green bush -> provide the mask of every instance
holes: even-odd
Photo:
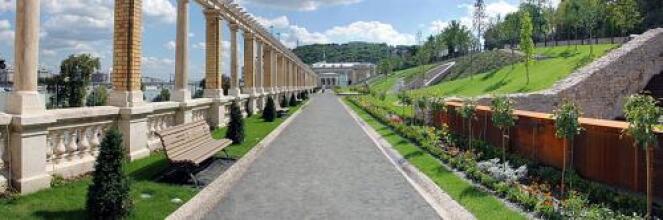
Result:
[[[269,122],[273,122],[276,118],[277,116],[276,107],[273,99],[272,96],[269,96],[267,100],[266,104],[263,110],[262,117],[265,121]]]
[[[250,107],[249,102],[251,101],[246,101],[244,104],[245,109],[247,116],[247,117],[251,117],[253,114],[253,112],[251,108]]]
[[[281,99],[280,106],[282,108],[287,108],[288,106],[288,101],[286,95],[283,95]]]
[[[290,98],[289,101],[289,106],[293,107],[297,105],[297,103],[294,93],[293,93]]]
[[[95,164],[95,169],[92,182],[88,189],[87,200],[86,206],[90,217],[96,219],[119,219],[128,214],[132,206],[132,202],[130,196],[130,185],[129,180],[124,171],[125,157],[126,153],[122,143],[122,136],[116,129],[112,129],[105,136],[100,146],[100,151]]]
[[[234,144],[239,144],[243,143],[245,136],[244,123],[243,118],[240,107],[237,103],[237,101],[233,101],[232,106],[231,104],[230,120],[228,128],[226,135],[226,138],[232,140]]]

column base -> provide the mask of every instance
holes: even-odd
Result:
[[[46,110],[44,102],[42,96],[36,91],[17,91],[12,93],[8,96],[6,108],[8,114],[41,114]]]
[[[256,88],[243,88],[242,91],[243,94],[246,94],[250,96],[248,97],[256,97],[258,93],[257,94]]]
[[[148,142],[146,132],[148,130],[147,115],[153,111],[152,107],[148,105],[138,107],[120,108],[120,119],[118,122],[118,127],[123,136],[123,144],[128,153],[130,160],[136,160],[148,156],[150,152],[148,146]]]
[[[230,96],[236,97],[236,98],[241,96],[241,90],[238,88],[230,88],[228,94]]]
[[[203,96],[207,98],[224,98],[225,96],[223,90],[224,89],[205,89],[203,93]]]
[[[180,102],[184,102],[190,100],[191,100],[191,92],[187,89],[181,89],[177,90],[174,90],[171,95],[171,101]]]
[[[21,195],[29,194],[43,189],[50,188],[51,176],[47,174],[42,174],[44,175],[35,176],[27,178],[16,179],[12,181],[12,185],[15,189],[19,191]]]
[[[133,107],[138,106],[143,104],[143,95],[142,91],[112,91],[109,97],[108,102],[107,104],[112,106],[121,107]]]

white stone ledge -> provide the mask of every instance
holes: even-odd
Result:
[[[110,116],[119,114],[119,108],[111,106],[100,106],[96,107],[83,107],[77,108],[59,109],[49,110],[46,112],[54,116],[56,120],[66,120],[73,119],[90,118],[94,118],[106,116]]]

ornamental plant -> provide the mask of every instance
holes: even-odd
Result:
[[[476,101],[471,99],[465,99],[462,106],[461,106],[459,110],[461,117],[467,120],[468,122],[468,146],[470,150],[472,147],[472,141],[473,137],[472,132],[473,134],[472,127],[472,120],[475,119],[476,115]]]
[[[416,109],[418,108],[419,110],[422,114],[421,120],[422,122],[425,121],[425,115],[428,105],[428,99],[424,97],[420,97],[416,99],[416,107],[414,110],[415,121],[417,121],[417,114],[418,116]],[[422,124],[423,126],[423,123]]]
[[[653,150],[657,143],[657,137],[654,131],[654,127],[663,113],[663,109],[657,106],[657,101],[652,97],[648,95],[633,95],[627,98],[624,108],[626,120],[629,122],[629,127],[624,131],[634,138],[636,144],[643,148],[646,152],[646,161],[647,205],[647,217],[652,217],[651,213],[652,209],[653,195],[652,185],[653,171]]]
[[[245,133],[243,117],[239,105],[236,100],[231,105],[230,120],[227,133],[226,134],[226,138],[232,140],[234,144],[239,144],[243,143],[245,137]]]
[[[105,136],[99,148],[99,154],[95,163],[95,170],[93,176],[92,184],[89,186],[87,195],[86,208],[91,218],[97,218],[120,219],[128,214],[132,206],[132,201],[130,195],[130,181],[124,172],[125,158],[126,153],[122,143],[123,139],[121,133],[115,129],[111,129]]]
[[[555,134],[557,138],[563,139],[563,165],[561,181],[561,195],[564,196],[565,188],[565,176],[567,164],[567,155],[570,154],[570,160],[571,168],[573,165],[573,151],[574,137],[580,133],[582,129],[579,121],[580,113],[580,109],[576,104],[566,99],[558,109],[554,111],[553,118],[555,122]],[[570,142],[570,150],[567,150],[567,146]]]
[[[288,103],[287,98],[284,94],[281,99],[280,106],[281,108],[285,108],[288,107]]]
[[[265,106],[262,113],[262,117],[265,121],[269,122],[273,122],[276,118],[277,116],[276,107],[273,99],[272,96],[269,96],[268,98]]]
[[[289,100],[289,106],[292,107],[296,106],[297,104],[296,98],[295,98],[294,94],[292,94]]]
[[[492,99],[491,104],[491,110],[493,111],[492,120],[494,126],[498,128],[501,132],[502,144],[502,161],[506,161],[505,130],[508,136],[508,134],[511,127],[515,126],[516,117],[513,112],[513,101],[505,96],[497,96]],[[506,167],[503,168],[506,169]]]

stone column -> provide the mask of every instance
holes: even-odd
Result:
[[[243,71],[244,86],[242,89],[242,93],[249,95],[248,108],[254,113],[258,111],[257,100],[258,95],[256,91],[255,82],[256,59],[255,54],[255,38],[253,34],[247,30],[244,33],[244,66]]]
[[[255,67],[254,74],[255,72],[254,79],[254,85],[256,92],[260,97],[264,91],[263,86],[264,88],[263,76],[264,58],[263,47],[264,43],[259,38],[255,38],[255,53],[256,51],[255,62],[256,62]]]
[[[230,27],[230,33],[231,43],[230,48],[231,58],[230,56],[231,70],[231,85],[229,91],[229,96],[239,97],[241,93],[239,86],[239,78],[238,69],[239,71],[238,62],[238,43],[237,39],[238,25],[231,22]]]
[[[204,12],[206,19],[206,69],[205,80],[204,97],[213,99],[213,103],[209,111],[208,123],[213,127],[221,127],[225,125],[225,100],[222,85],[222,41],[222,25],[220,25],[222,21],[218,11],[212,10],[205,10]]]
[[[204,97],[211,98],[223,98],[222,77],[222,33],[220,24],[221,22],[219,13],[214,10],[205,10],[204,12],[206,19],[206,67],[205,84]]]
[[[188,88],[188,47],[189,41],[188,37],[189,27],[189,0],[177,0],[177,23],[176,46],[175,88],[172,97],[172,101],[184,102],[191,99],[191,94]]]
[[[272,79],[273,71],[272,73],[274,63],[273,54],[272,50],[269,45],[264,45],[263,48],[263,54],[265,58],[263,60],[263,87],[265,91],[265,93],[270,93],[270,94],[274,92],[274,90],[272,90]]]
[[[120,107],[120,117],[118,123],[118,127],[123,136],[123,144],[129,153],[129,156],[132,160],[147,156],[150,152],[147,146],[147,136],[144,134],[147,129],[147,114],[152,112],[151,106],[147,105],[143,105],[143,94],[141,90],[141,70],[142,48],[142,0],[115,0],[114,23],[114,48],[112,82],[113,80],[113,91],[111,94],[109,104]]]
[[[9,146],[11,178],[12,186],[24,195],[41,189],[49,187],[51,179],[46,170],[47,137],[49,124],[55,122],[53,117],[46,114],[44,102],[37,90],[38,80],[39,37],[40,25],[40,0],[18,0],[16,4],[16,19],[15,54],[15,71],[14,91],[9,95],[6,106],[7,113],[13,114],[11,123],[10,135],[6,138],[10,140]]]

